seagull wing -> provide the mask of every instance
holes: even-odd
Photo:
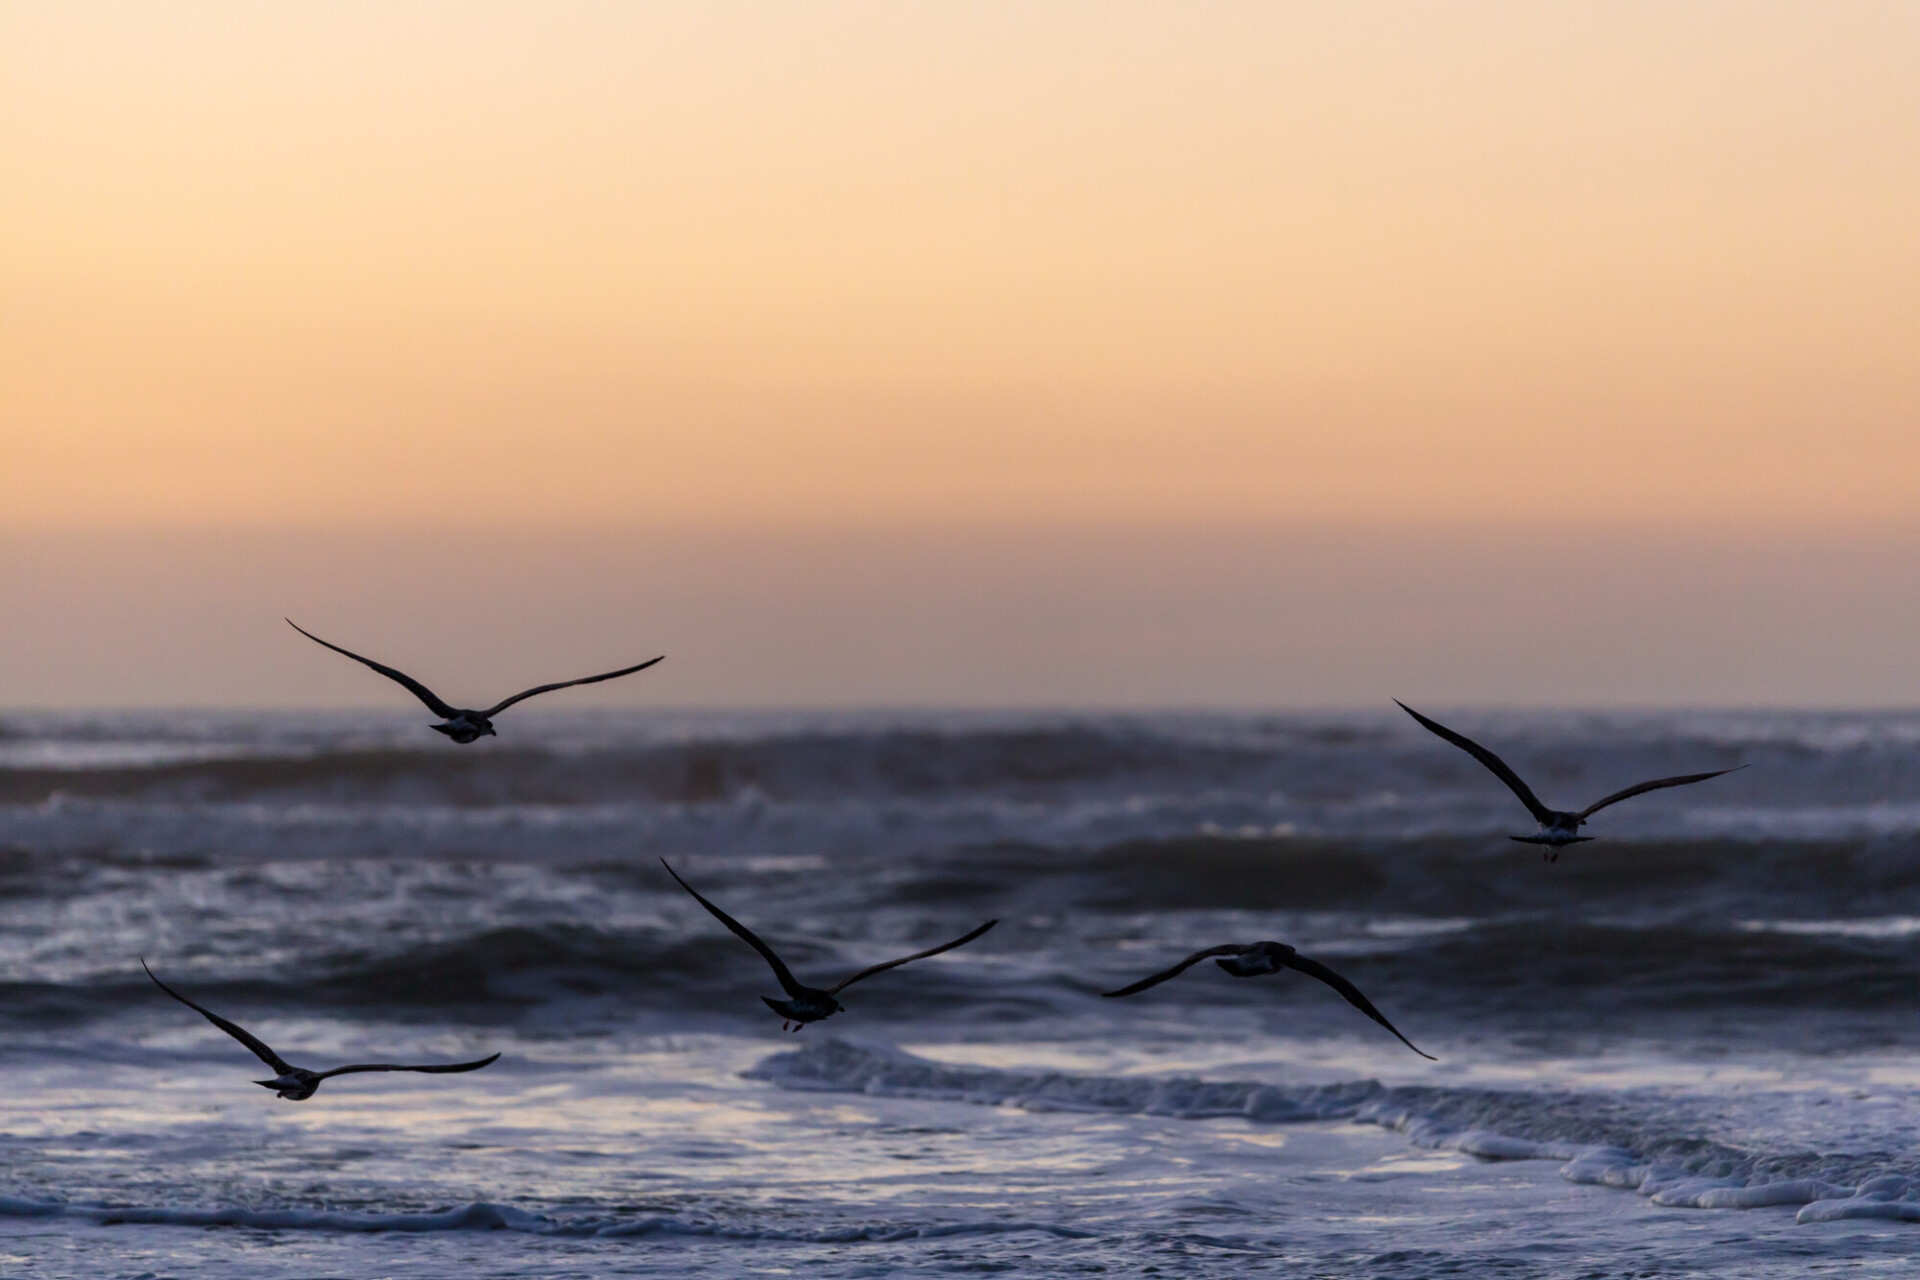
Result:
[[[198,1012],[210,1022],[242,1044],[279,1075],[285,1075],[295,1069],[277,1055],[269,1046],[236,1024],[215,1014],[178,993],[156,977],[142,958],[141,964],[153,982],[173,998]]]
[[[347,650],[306,632],[288,619],[289,624],[303,635],[321,645],[361,663],[400,684],[411,692],[435,714],[445,719],[452,719],[459,711],[446,703],[420,682],[402,672]]]
[[[371,1072],[404,1071],[427,1073],[455,1073],[475,1070],[488,1066],[500,1057],[499,1052],[480,1060],[460,1063],[424,1065],[374,1064],[358,1064],[344,1066],[316,1074],[321,1079],[352,1073]]]
[[[1523,780],[1497,755],[1481,745],[1410,708],[1396,699],[1397,704],[1423,726],[1441,738],[1466,751],[1509,787],[1538,821],[1544,825],[1551,821],[1553,812],[1541,803]]]
[[[1201,961],[1213,957],[1244,954],[1252,948],[1246,944],[1222,944],[1192,954],[1175,965],[1120,989],[1103,993],[1104,997],[1120,997],[1131,996],[1175,977]]]
[[[743,925],[701,895],[689,885],[662,859],[662,864],[673,878],[711,914],[736,935],[759,952],[772,968],[779,983],[789,996],[797,998],[807,991],[794,977],[790,970],[771,948]]]
[[[1437,1060],[1416,1047],[1389,1022],[1351,982],[1331,969],[1315,961],[1294,953],[1283,957],[1283,965],[1321,981],[1335,990],[1349,1003],[1387,1030],[1418,1055],[1431,1060]]]
[[[594,683],[627,675],[647,668],[663,660],[664,655],[627,668],[573,680],[548,684],[529,689],[508,698],[481,713],[484,717],[491,718],[518,702],[543,693],[578,685]]]
[[[1748,767],[1743,765],[1736,768],[1697,774],[1677,776],[1639,783],[1610,795],[1592,804],[1579,815],[1583,819],[1603,808],[1620,801],[1651,791],[1696,783]]]
[[[958,938],[940,945],[907,956],[871,966],[846,978],[828,990],[828,995],[834,995],[852,984],[879,973],[908,963],[954,949],[978,938],[997,924],[996,919],[989,921]]]

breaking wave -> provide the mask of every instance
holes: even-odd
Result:
[[[1295,1087],[1253,1082],[1210,1082],[1189,1078],[1084,1076],[1054,1071],[1020,1072],[936,1063],[881,1044],[834,1039],[770,1056],[743,1074],[782,1088],[1017,1107],[1025,1110],[1157,1115],[1178,1119],[1241,1118],[1261,1124],[1346,1119],[1391,1128],[1421,1147],[1457,1150],[1486,1160],[1549,1159],[1563,1162],[1561,1176],[1573,1182],[1632,1189],[1662,1206],[1713,1209],[1800,1205],[1801,1222],[1872,1217],[1920,1222],[1920,1158],[1892,1159],[1888,1155],[1745,1150],[1676,1129],[1658,1102],[1617,1095],[1384,1086],[1373,1080]]]
[[[1377,715],[989,717],[532,717],[516,723],[513,741],[453,750],[408,718],[369,723],[286,716],[79,720],[15,716],[0,737],[0,804],[34,806],[58,799],[207,805],[390,804],[460,808],[612,804],[681,805],[945,802],[986,798],[1017,804],[1117,801],[1148,809],[1175,797],[1211,796],[1218,834],[1420,835],[1503,832],[1518,816],[1511,798],[1474,763],[1387,710]],[[1488,735],[1547,794],[1603,794],[1637,778],[1745,764],[1745,773],[1682,793],[1654,795],[1607,816],[1607,830],[1635,836],[1808,840],[1920,834],[1919,721],[1895,715],[1731,714],[1459,716],[1460,728]]]

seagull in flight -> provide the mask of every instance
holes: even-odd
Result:
[[[1174,965],[1120,989],[1102,993],[1105,998],[1127,997],[1172,979],[1203,960],[1214,957],[1218,967],[1234,977],[1264,976],[1285,969],[1292,969],[1323,982],[1341,995],[1345,1000],[1388,1031],[1420,1057],[1436,1060],[1416,1047],[1387,1020],[1352,982],[1323,964],[1301,955],[1291,946],[1273,940],[1244,944],[1223,944],[1196,952]]]
[[[1511,789],[1540,825],[1535,835],[1509,837],[1512,841],[1545,846],[1543,855],[1547,861],[1557,861],[1560,849],[1567,845],[1596,839],[1577,834],[1592,814],[1607,806],[1651,791],[1702,782],[1745,767],[1664,778],[1639,783],[1604,797],[1578,812],[1552,810],[1545,806],[1518,775],[1492,751],[1421,714],[1395,699],[1396,703],[1419,723],[1436,735],[1469,753]]]
[[[423,684],[402,672],[323,640],[288,621],[289,626],[319,644],[363,664],[405,687],[446,723],[429,726],[460,744],[469,744],[484,736],[497,736],[491,719],[518,702],[537,695],[573,686],[603,681],[631,674],[663,661],[664,655],[627,668],[573,680],[542,685],[513,695],[485,710],[455,708],[441,699]]]
[[[762,996],[763,1002],[783,1017],[783,1030],[800,1031],[805,1024],[826,1018],[845,1008],[834,997],[848,986],[885,971],[959,947],[978,938],[997,924],[997,920],[991,920],[955,940],[897,959],[870,966],[825,989],[807,987],[799,982],[778,955],[761,939],[690,886],[662,858],[662,864],[677,883],[732,932],[759,952],[772,968],[777,979],[789,998],[784,1001]]]
[[[476,1070],[492,1064],[501,1055],[497,1053],[480,1060],[461,1063],[428,1065],[368,1064],[347,1065],[320,1073],[290,1065],[262,1041],[238,1025],[213,1013],[170,988],[155,975],[142,959],[142,967],[161,990],[197,1012],[246,1047],[278,1074],[274,1079],[253,1081],[259,1085],[274,1090],[281,1099],[300,1102],[311,1097],[325,1079],[350,1073],[404,1071],[428,1073],[456,1073]]]

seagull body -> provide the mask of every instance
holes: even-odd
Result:
[[[1284,969],[1292,969],[1319,980],[1332,988],[1352,1005],[1392,1034],[1417,1055],[1433,1060],[1431,1056],[1418,1049],[1383,1016],[1354,984],[1328,967],[1300,954],[1291,946],[1273,941],[1260,941],[1247,944],[1224,944],[1197,951],[1175,965],[1120,989],[1102,993],[1107,998],[1128,997],[1174,978],[1205,959],[1213,958],[1218,967],[1234,977],[1252,977],[1269,975]]]
[[[536,695],[578,685],[599,682],[631,674],[657,664],[664,656],[618,670],[573,680],[542,685],[514,695],[485,710],[455,708],[441,699],[422,683],[404,673],[314,636],[288,621],[295,630],[319,644],[363,664],[405,687],[445,722],[429,726],[460,744],[469,744],[485,736],[497,736],[491,719],[516,703]]]
[[[142,964],[149,977],[166,993],[195,1011],[246,1047],[278,1074],[274,1079],[253,1081],[275,1092],[280,1098],[291,1101],[303,1101],[313,1096],[323,1081],[332,1077],[352,1073],[402,1071],[429,1073],[455,1073],[475,1070],[488,1066],[501,1055],[497,1053],[483,1059],[466,1063],[422,1065],[376,1064],[354,1064],[320,1072],[292,1066],[262,1041],[236,1024],[217,1015],[174,991],[152,973],[143,960]]]
[[[466,709],[459,709],[444,723],[431,725],[430,728],[451,738],[455,743],[463,745],[470,744],[484,736],[498,736],[487,713]]]
[[[1508,837],[1511,841],[1545,846],[1543,854],[1547,861],[1557,861],[1560,848],[1571,844],[1596,839],[1578,834],[1578,830],[1598,810],[1623,800],[1652,791],[1701,782],[1745,767],[1657,779],[1636,784],[1609,795],[1578,812],[1553,810],[1544,805],[1521,778],[1495,753],[1466,737],[1438,723],[1396,700],[1396,704],[1431,732],[1467,752],[1509,787],[1539,823],[1539,831],[1534,835]]]
[[[1294,953],[1292,947],[1272,942],[1262,942],[1246,946],[1225,954],[1216,953],[1215,965],[1234,977],[1266,976],[1278,972],[1286,967],[1286,957]]]
[[[831,1016],[845,1008],[835,998],[839,992],[858,981],[904,964],[954,949],[976,939],[997,924],[997,920],[991,920],[955,940],[897,959],[870,966],[825,989],[808,987],[798,981],[787,966],[765,942],[690,886],[662,858],[662,864],[677,883],[728,929],[759,952],[769,964],[787,996],[784,1000],[761,996],[764,1003],[783,1017],[783,1030],[790,1029],[796,1033],[805,1025]]]

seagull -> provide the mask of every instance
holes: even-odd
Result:
[[[518,702],[537,695],[573,686],[609,680],[642,670],[663,660],[664,655],[627,668],[573,680],[543,685],[516,694],[483,711],[455,708],[441,699],[423,684],[402,672],[347,650],[306,632],[288,619],[289,625],[311,640],[367,666],[400,684],[411,692],[446,723],[429,726],[460,744],[469,744],[484,736],[497,736],[491,719]]]
[[[1701,782],[1745,767],[1671,777],[1638,783],[1607,796],[1578,812],[1558,811],[1547,808],[1516,773],[1493,752],[1396,700],[1397,704],[1423,726],[1441,738],[1466,751],[1509,787],[1539,823],[1539,832],[1533,835],[1508,837],[1515,842],[1543,845],[1543,857],[1548,861],[1557,861],[1560,849],[1567,845],[1596,839],[1577,834],[1578,829],[1598,810],[1623,800],[1656,790]]]
[[[887,970],[957,948],[978,938],[997,924],[997,920],[991,920],[955,940],[897,959],[870,966],[825,989],[807,987],[799,982],[778,955],[761,939],[691,887],[662,858],[662,864],[673,878],[712,915],[765,958],[789,998],[785,1001],[762,996],[763,1002],[783,1017],[783,1029],[798,1033],[805,1024],[827,1018],[845,1007],[833,998],[848,986]]]
[[[1352,1005],[1392,1034],[1416,1054],[1429,1060],[1438,1060],[1420,1050],[1394,1027],[1349,980],[1316,961],[1301,955],[1292,946],[1272,941],[1260,941],[1247,944],[1223,944],[1198,951],[1173,966],[1120,989],[1102,993],[1105,998],[1128,997],[1169,980],[1205,959],[1215,956],[1218,967],[1234,977],[1265,976],[1285,968],[1301,972],[1330,986]]]
[[[198,1012],[210,1022],[246,1047],[278,1074],[274,1079],[253,1081],[259,1085],[274,1090],[281,1099],[303,1102],[314,1094],[326,1078],[353,1073],[399,1071],[430,1073],[454,1073],[471,1071],[486,1067],[498,1059],[500,1053],[472,1062],[430,1065],[366,1064],[347,1065],[320,1073],[290,1065],[263,1042],[236,1024],[217,1015],[179,994],[159,979],[141,959],[142,966],[154,983],[170,996]]]

